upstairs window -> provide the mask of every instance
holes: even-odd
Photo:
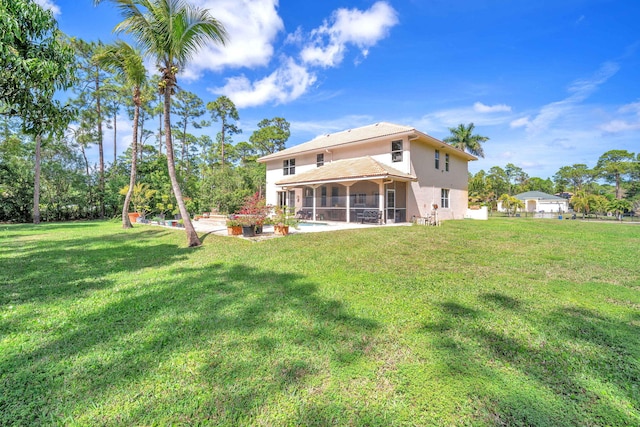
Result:
[[[317,154],[317,158],[316,163],[317,167],[323,166],[324,164],[324,155],[322,152],[321,154]]]
[[[435,169],[439,169],[440,167],[440,154],[439,150],[435,150]]]
[[[397,141],[392,141],[391,144],[391,152],[392,162],[402,162],[403,158],[403,143],[402,139]]]
[[[449,208],[449,194],[450,190],[448,189],[441,189],[441,208]]]
[[[449,172],[450,158],[450,157],[448,153],[446,153],[445,156],[445,171]]]
[[[294,175],[295,173],[295,159],[288,159],[283,161],[283,175]]]

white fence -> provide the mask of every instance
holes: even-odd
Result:
[[[484,220],[488,220],[488,210],[486,206],[483,206],[479,208],[473,208],[475,209],[468,208],[464,217],[466,219]]]

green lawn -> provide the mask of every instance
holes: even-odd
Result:
[[[117,223],[94,222],[39,225],[0,225],[0,425],[324,425],[621,426],[640,425],[640,225],[521,219],[445,222],[442,227],[396,227],[294,235],[255,243],[237,238],[206,236],[202,248],[186,249],[184,232],[144,226],[124,232]]]

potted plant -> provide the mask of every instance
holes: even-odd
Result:
[[[173,204],[170,196],[166,194],[162,194],[160,197],[160,201],[156,203],[155,207],[159,217],[165,221],[167,212],[170,212],[174,210],[175,205]]]
[[[255,194],[246,198],[244,203],[239,212],[238,218],[241,220],[243,228],[243,235],[249,232],[248,228],[245,233],[244,227],[253,227],[253,231],[252,235],[261,233],[264,222],[271,208],[265,203],[265,199],[257,192]]]
[[[235,215],[230,215],[226,222],[226,223],[228,235],[233,236],[241,235],[242,233],[242,225],[240,221]]]
[[[297,229],[298,221],[294,214],[294,209],[285,206],[281,207],[277,207],[275,210],[275,215],[273,219],[274,229],[274,234],[279,235],[289,235],[289,229],[291,226]]]
[[[238,220],[240,224],[242,229],[242,233],[243,237],[251,237],[255,236],[256,221],[254,217],[250,215],[239,215]]]
[[[139,183],[134,185],[131,201],[135,212],[129,212],[129,218],[132,223],[136,223],[138,218],[145,218],[150,209],[150,203],[156,192],[156,190],[152,190],[147,184]],[[119,194],[126,195],[129,189],[128,185],[119,190]]]

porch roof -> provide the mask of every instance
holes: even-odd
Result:
[[[416,176],[402,172],[392,167],[379,162],[368,156],[358,158],[339,160],[329,163],[317,168],[297,175],[293,175],[276,182],[276,185],[287,186],[302,184],[318,184],[330,182],[350,181],[380,179],[392,179],[402,181],[417,181]]]

